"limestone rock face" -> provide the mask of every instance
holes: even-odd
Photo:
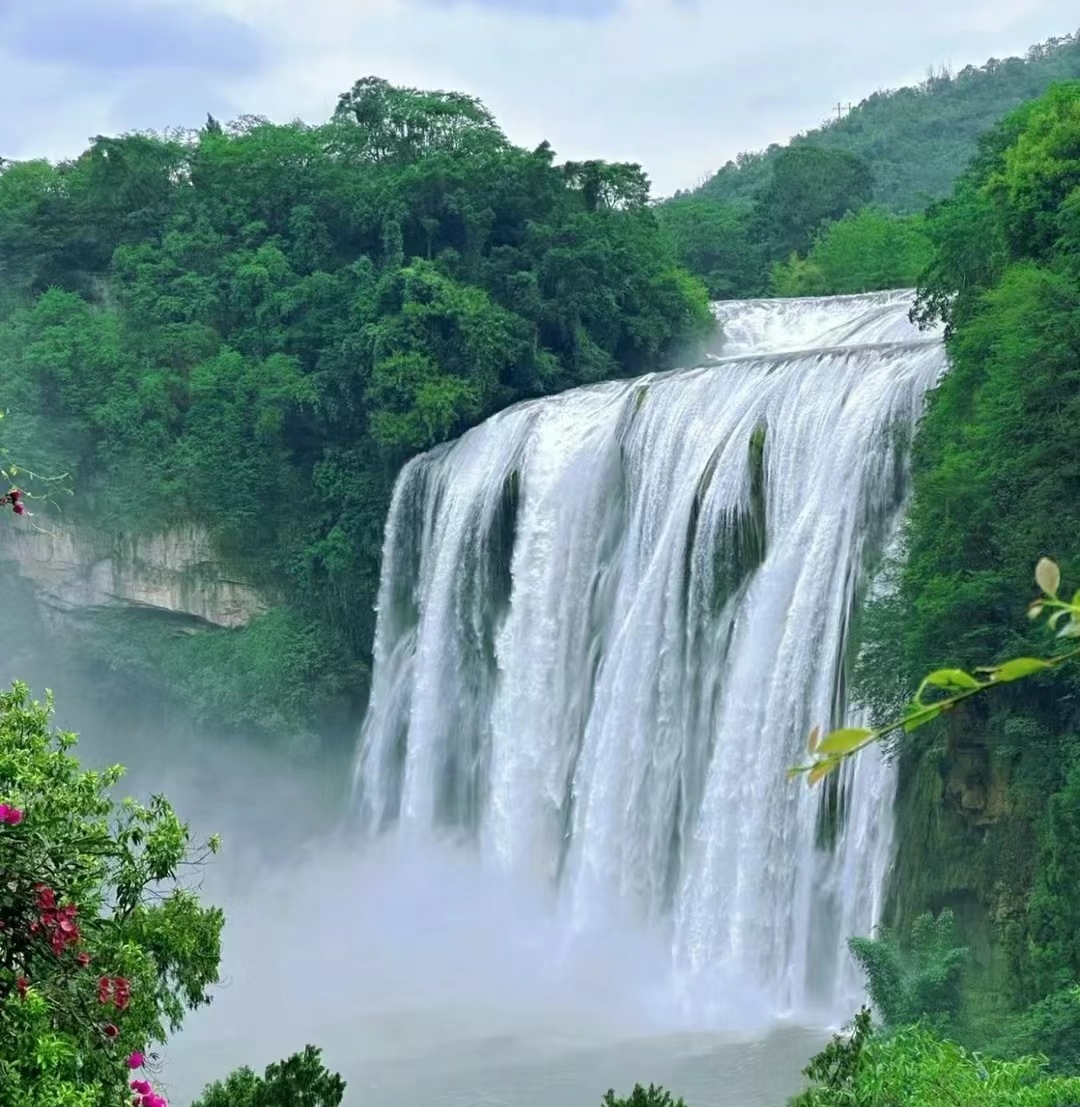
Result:
[[[231,628],[243,626],[268,606],[252,584],[229,577],[215,561],[206,531],[196,526],[177,527],[153,536],[105,539],[50,521],[39,528],[15,522],[0,528],[0,559],[11,563],[20,575],[33,584],[44,612],[57,619],[112,607],[139,608],[196,619],[212,626]]]

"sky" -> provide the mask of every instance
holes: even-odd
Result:
[[[529,147],[547,138],[562,159],[594,157],[641,162],[660,196],[695,185],[740,151],[758,149],[819,124],[840,102],[856,102],[873,91],[920,81],[931,66],[953,68],[1022,53],[1029,44],[1078,29],[1077,0],[596,0],[0,0],[0,157],[66,157],[80,152],[92,135],[202,124],[208,112],[223,120],[246,114],[321,122],[329,116],[338,94],[362,76],[378,75],[398,84],[469,92],[485,101],[512,140]]]

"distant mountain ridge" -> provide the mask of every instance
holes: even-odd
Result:
[[[975,152],[978,137],[1021,103],[1039,96],[1054,82],[1080,78],[1080,30],[1031,47],[1023,58],[991,59],[981,66],[968,66],[953,75],[944,69],[917,86],[872,93],[843,117],[794,137],[788,145],[809,144],[852,153],[866,160],[874,171],[874,201],[902,214],[922,210],[928,203],[948,195],[954,182]],[[774,160],[785,147],[776,143],[764,151],[739,155],[698,188],[677,193],[675,198],[693,196],[723,202],[747,201],[767,183]]]

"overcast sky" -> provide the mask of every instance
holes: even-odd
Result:
[[[244,112],[321,122],[329,115],[338,93],[362,75],[378,75],[397,83],[465,91],[483,98],[514,141],[530,146],[547,137],[562,158],[600,157],[642,162],[660,195],[692,185],[739,151],[759,148],[819,123],[836,103],[924,78],[929,65],[962,65],[1022,52],[1031,43],[1075,30],[1080,21],[1076,0],[626,0],[0,0],[0,155],[11,158],[71,156],[95,133],[202,123],[207,112],[226,119]]]

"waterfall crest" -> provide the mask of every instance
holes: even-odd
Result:
[[[529,876],[552,888],[572,930],[586,931],[629,919],[664,936],[676,977],[712,989],[747,980],[773,1014],[847,1003],[852,983],[843,942],[874,924],[890,857],[892,774],[871,752],[829,790],[788,782],[784,770],[803,756],[805,736],[813,722],[837,724],[848,712],[844,682],[846,631],[869,566],[896,527],[906,488],[906,448],[927,392],[946,365],[940,334],[920,333],[908,320],[911,293],[719,304],[724,344],[708,366],[587,387],[506,409],[457,440],[411,461],[399,476],[386,529],[372,695],[355,767],[358,810],[370,833],[394,826],[399,837],[453,834],[473,842],[485,864]]]

